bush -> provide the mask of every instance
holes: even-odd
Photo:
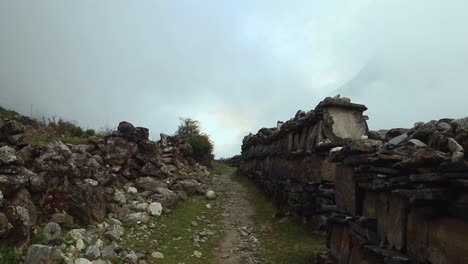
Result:
[[[36,244],[47,245],[48,243],[48,239],[44,232],[42,230],[38,230],[38,233],[33,237],[35,238],[31,239],[31,244]]]
[[[95,136],[96,134],[95,130],[93,129],[88,129],[83,133],[88,137]]]
[[[181,123],[178,128],[176,135],[182,138],[188,142],[192,146],[193,152],[192,157],[199,163],[207,166],[211,166],[214,158],[213,151],[214,146],[213,143],[207,134],[201,132],[200,125],[199,121],[188,118],[180,118]]]

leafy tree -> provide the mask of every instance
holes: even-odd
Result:
[[[199,163],[210,167],[214,158],[213,151],[214,146],[209,136],[201,131],[200,125],[199,121],[189,118],[180,117],[180,124],[176,132],[176,136],[180,137],[187,141],[192,147],[193,151],[192,157]]]

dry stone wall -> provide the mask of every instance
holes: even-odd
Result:
[[[261,129],[257,135],[245,137],[240,170],[255,180],[286,209],[297,215],[309,220],[310,224],[319,229],[326,229],[328,251],[318,255],[318,263],[435,263],[468,263],[468,177],[468,157],[464,150],[468,148],[468,118],[435,120],[425,123],[416,123],[412,129],[394,129],[387,131],[368,131],[365,123],[364,106],[352,104],[345,98],[326,98],[315,110],[308,113],[298,112],[295,118],[275,129]]]

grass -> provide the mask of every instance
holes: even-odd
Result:
[[[21,256],[15,252],[16,251],[12,248],[0,248],[0,263],[5,264],[16,264],[21,263]]]
[[[164,260],[155,260],[148,256],[147,263],[166,263],[170,264],[187,263],[201,264],[210,263],[217,263],[212,249],[216,247],[222,237],[222,232],[220,225],[222,220],[221,211],[214,206],[210,209],[206,208],[206,204],[213,202],[207,200],[202,196],[190,196],[184,201],[179,201],[176,205],[171,208],[171,212],[158,218],[152,218],[146,226],[154,225],[150,232],[146,232],[147,237],[139,240],[123,241],[123,246],[127,247],[139,252],[145,252],[149,255],[154,251],[158,251],[164,254]],[[208,236],[207,241],[203,243],[200,243],[200,247],[196,247],[193,242],[193,236],[204,229],[214,232],[214,236]],[[195,250],[199,251],[204,255],[198,259],[191,256]],[[152,244],[152,240],[157,240],[159,246]],[[196,221],[199,226],[192,226],[192,221]],[[208,219],[209,223],[204,221]]]
[[[4,108],[0,106],[0,117],[3,118],[12,118],[19,115],[17,112],[10,110]]]
[[[240,175],[235,175],[234,180],[245,186],[249,191],[251,203],[255,206],[256,212],[252,219],[257,227],[262,226],[267,226],[271,230],[264,232],[260,232],[259,239],[262,250],[257,257],[266,261],[264,263],[285,263],[296,263],[294,264],[311,263],[313,254],[325,249],[325,241],[322,236],[314,234],[311,229],[289,218],[279,220],[272,217],[278,210],[274,203],[252,180],[247,177]]]
[[[85,144],[88,142],[88,138],[70,137],[54,137],[50,136],[31,133],[26,132],[25,137],[25,141],[33,145],[41,146],[45,146],[52,142],[57,141],[61,141],[66,144],[78,145],[79,144]]]
[[[210,174],[210,178],[211,178],[215,175],[219,175],[224,174],[233,169],[226,164],[221,162],[215,162],[212,169],[211,168]]]

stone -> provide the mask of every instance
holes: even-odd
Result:
[[[0,148],[0,164],[6,165],[14,163],[17,163],[19,160],[16,154],[16,150],[8,146],[4,146]]]
[[[133,194],[137,194],[138,192],[137,188],[133,187],[128,187],[127,190],[128,193]]]
[[[58,264],[62,263],[62,259],[60,250],[58,249],[59,248],[42,245],[36,244],[31,246],[28,250],[28,252],[24,261],[24,264]]]
[[[51,222],[54,222],[59,224],[63,224],[67,223],[69,224],[73,223],[74,220],[72,216],[71,216],[66,213],[54,213],[51,218]]]
[[[117,129],[122,135],[129,136],[134,132],[135,128],[131,123],[125,121],[121,121],[123,122],[120,122]]]
[[[449,149],[451,153],[464,152],[464,150],[462,146],[454,139],[449,137],[448,142]]]
[[[77,239],[75,246],[77,250],[81,252],[86,247],[84,242],[83,239]]]
[[[98,186],[99,184],[96,180],[90,179],[85,179],[84,182],[92,186]]]
[[[85,229],[71,229],[67,234],[67,236],[71,237],[74,240],[83,239],[86,231]]]
[[[109,137],[107,141],[105,152],[106,154],[105,159],[112,165],[122,165],[136,153],[138,149],[137,145],[133,142],[129,142],[124,139],[120,137]]]
[[[459,133],[463,130],[468,130],[468,117],[463,118],[457,119],[452,121],[451,124],[452,125],[456,127],[456,132]]]
[[[157,192],[158,188],[165,188],[167,187],[167,183],[161,180],[158,180],[152,177],[141,177],[135,180],[136,186],[147,191],[153,192]]]
[[[62,236],[62,231],[60,225],[54,222],[50,222],[44,227],[43,231],[45,235],[49,241],[57,239],[60,239]]]
[[[207,190],[205,194],[205,196],[206,198],[211,200],[216,198],[216,195],[214,191],[212,190]]]
[[[47,187],[47,184],[43,175],[42,174],[38,174],[32,173],[30,177],[29,178],[30,188],[31,190],[36,192],[45,191]]]
[[[0,213],[0,238],[5,238],[13,228],[13,227],[9,222],[7,218],[4,213]]]
[[[123,259],[123,262],[126,263],[133,264],[137,264],[138,258],[138,256],[133,252],[128,253]]]
[[[74,264],[92,264],[92,262],[85,258],[79,258],[75,260]]]
[[[195,250],[191,256],[197,258],[201,258],[202,257],[202,253],[199,251]]]
[[[111,264],[113,263],[109,261],[111,260],[95,259],[97,260],[93,260],[92,263],[93,264]]]
[[[406,133],[404,133],[400,135],[390,139],[388,142],[390,144],[394,145],[398,145],[408,138],[408,134]]]
[[[163,253],[159,252],[154,252],[150,255],[154,258],[157,259],[164,259],[164,257]]]
[[[122,204],[122,205],[127,203],[127,200],[125,194],[120,190],[116,189],[114,193],[113,199],[114,201],[120,203],[118,204]]]
[[[143,212],[147,210],[149,205],[147,204],[149,203],[140,203],[141,204],[137,204],[135,207],[136,211]]]
[[[107,212],[107,201],[105,193],[102,186],[94,186],[87,184],[81,184],[77,183],[75,187],[69,189],[68,196],[68,213],[80,221],[85,224],[97,224],[103,222],[106,216]]]
[[[438,123],[437,123],[436,127],[438,131],[447,131],[452,129],[452,126],[449,124],[445,122],[440,122]]]
[[[148,213],[153,216],[160,216],[162,213],[163,208],[161,204],[162,203],[156,202],[152,202],[148,207]]]
[[[111,240],[114,241],[119,241],[125,232],[125,228],[120,225],[113,225],[109,227],[109,229],[105,232],[105,236]]]
[[[410,144],[416,147],[422,148],[423,147],[427,147],[427,145],[419,140],[417,139],[411,139],[407,142]]]
[[[98,258],[102,255],[101,254],[99,245],[95,244],[96,245],[91,245],[86,248],[85,254],[87,258],[93,260]]]
[[[133,213],[129,214],[127,218],[127,222],[134,224],[139,222],[143,222],[144,223],[149,221],[149,216],[144,212],[136,212],[138,213]]]

